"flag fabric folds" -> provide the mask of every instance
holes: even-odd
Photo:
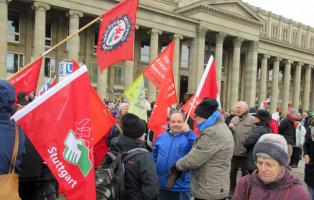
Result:
[[[101,17],[101,22],[99,32],[97,48],[97,54],[98,64],[101,71],[113,64],[125,60],[133,60],[134,41],[135,33],[136,15],[138,3],[138,0],[124,0],[105,13]]]
[[[192,119],[194,115],[194,111],[197,105],[205,98],[217,99],[219,103],[218,88],[216,76],[216,67],[214,59],[215,58],[211,55],[208,62],[196,92],[183,107],[184,112],[188,113],[189,114],[190,112],[190,116]]]
[[[144,79],[143,75],[140,75],[133,83],[124,93],[124,95],[130,102],[130,106],[128,112],[136,115],[140,118],[147,122],[147,107],[146,103],[145,94]]]
[[[91,107],[86,105],[90,104],[90,99],[85,97],[89,96],[90,86],[86,67],[83,67],[67,77],[52,88],[22,109],[15,113],[12,117],[22,128],[52,172],[56,178],[67,199],[78,200],[83,200],[96,199],[95,188],[95,181],[93,165],[93,150],[91,114]]]
[[[173,63],[174,45],[174,41],[172,41],[158,56],[143,72],[144,76],[151,82],[160,90],[163,90],[164,87],[168,87],[168,91],[166,95],[168,96],[167,105],[170,106],[176,103],[177,103],[176,91],[174,82],[173,69],[172,65]]]
[[[13,85],[16,91],[16,94],[21,91],[24,91],[28,93],[28,95],[36,92],[36,90],[38,83],[40,73],[42,62],[43,56],[42,56],[39,58],[33,63],[29,66],[23,69],[12,76],[8,81],[9,82]]]

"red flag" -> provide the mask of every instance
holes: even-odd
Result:
[[[163,102],[166,102],[167,100],[167,87],[165,87],[158,93],[155,104],[152,111],[151,116],[147,125],[149,129],[151,129],[154,133],[154,140],[162,133],[166,131],[167,119],[167,113],[168,105]]]
[[[76,200],[83,200],[96,199],[95,188],[95,180],[93,166],[93,153],[91,113],[91,109],[89,105],[90,99],[85,97],[89,95],[89,81],[86,67],[82,67],[59,83],[15,114],[12,118],[20,125],[31,141],[56,178],[60,187],[65,194],[67,199]]]
[[[138,0],[124,0],[105,13],[101,17],[101,21],[98,39],[97,51],[98,61],[99,67],[101,71],[113,64],[125,60],[133,60],[134,41],[135,33],[136,15],[138,3]]]
[[[159,90],[163,90],[163,87],[168,87],[168,92],[164,95],[168,96],[167,105],[169,106],[174,104],[177,103],[176,92],[174,81],[173,70],[172,66],[173,62],[174,46],[174,41],[172,41],[158,56],[143,72],[144,76],[156,86]]]
[[[79,64],[74,60],[72,60],[72,73],[80,68]]]
[[[9,82],[13,85],[16,90],[16,94],[21,91],[25,91],[29,94],[28,95],[31,93],[35,93],[36,91],[37,86],[39,78],[42,62],[42,57],[43,59],[42,55],[41,57],[37,59],[34,63],[18,72],[9,79],[8,82]]]
[[[194,114],[194,111],[197,105],[205,98],[217,99],[218,95],[218,88],[216,76],[216,69],[215,62],[213,56],[210,56],[210,58],[203,74],[199,85],[195,95],[192,96],[189,100],[183,107],[184,112],[189,113],[191,108],[190,118],[191,116],[193,119]],[[192,103],[193,105],[192,109],[191,110]],[[194,100],[194,105],[193,103]]]

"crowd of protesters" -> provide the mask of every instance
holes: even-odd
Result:
[[[218,109],[218,102],[213,99],[204,99],[196,108],[193,116],[189,119],[189,123],[185,123],[185,116],[180,107],[169,109],[169,116],[168,130],[153,139],[155,135],[147,127],[144,121],[132,113],[128,113],[129,104],[120,100],[103,100],[118,121],[112,128],[104,140],[110,151],[123,152],[129,152],[136,149],[145,149],[140,153],[130,158],[125,162],[124,177],[124,192],[121,199],[136,200],[189,200],[193,198],[197,200],[216,200],[225,199],[244,200],[248,199],[257,200],[261,199],[314,200],[314,122],[313,113],[305,112],[301,115],[297,108],[290,108],[286,115],[282,114],[282,118],[276,121],[266,109],[257,110],[249,107],[245,101],[238,101],[230,113],[224,113]],[[15,111],[22,108],[32,100],[28,98],[26,93],[19,93],[16,100],[14,88],[6,81],[0,80],[0,176],[10,172],[14,143],[18,133],[18,152],[14,170],[19,176],[19,194],[22,199],[41,200],[58,198],[58,184],[47,166],[40,157],[31,142],[17,125],[9,118]],[[305,165],[304,181],[308,190],[302,186],[300,180],[292,173],[291,168],[296,168],[303,157]],[[147,103],[148,117],[154,104]],[[237,178],[239,169],[243,178]]]

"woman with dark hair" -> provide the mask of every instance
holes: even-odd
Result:
[[[251,115],[255,117],[255,122],[256,126],[252,131],[252,132],[246,139],[243,144],[246,148],[247,149],[247,153],[248,159],[247,157],[248,166],[248,170],[250,174],[256,169],[255,161],[254,160],[253,155],[253,151],[254,147],[258,140],[263,134],[270,133],[271,131],[271,129],[269,125],[269,121],[271,117],[269,112],[265,110],[260,110],[255,114],[255,113]]]

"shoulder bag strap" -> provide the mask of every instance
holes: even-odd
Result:
[[[14,146],[13,150],[12,155],[11,165],[9,173],[14,173],[15,166],[17,157],[19,142],[19,133],[17,125],[15,123],[15,139]]]
[[[249,200],[250,198],[251,190],[252,190],[251,175],[249,175],[249,177],[247,189],[246,196],[245,200]]]

